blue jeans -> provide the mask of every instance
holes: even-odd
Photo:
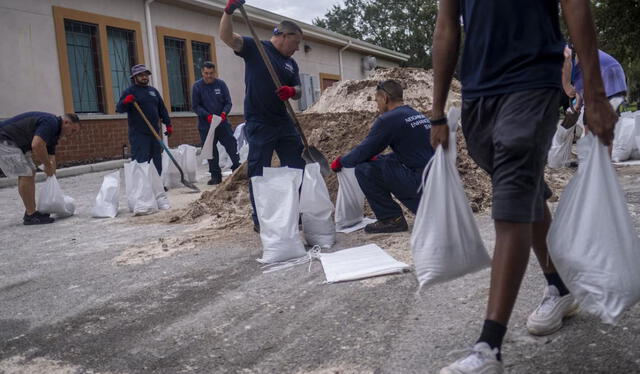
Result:
[[[247,122],[245,128],[245,132],[249,146],[248,163],[248,174],[249,178],[262,175],[264,167],[270,167],[274,150],[277,154],[282,166],[287,166],[293,168],[304,169],[305,163],[301,156],[304,148],[299,133],[292,123],[274,125],[258,122]],[[252,217],[254,224],[258,223],[252,187],[250,181],[249,185],[251,202],[253,210]]]
[[[416,214],[421,194],[417,192],[421,183],[422,169],[409,169],[392,154],[380,156],[377,160],[358,164],[355,168],[356,178],[377,219],[382,220],[402,216],[402,208],[392,199],[392,194],[413,213]]]

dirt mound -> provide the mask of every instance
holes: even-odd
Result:
[[[331,161],[336,157],[346,153],[364,139],[378,114],[374,99],[376,85],[382,80],[391,79],[397,80],[403,85],[405,102],[429,117],[432,104],[432,93],[433,77],[431,71],[414,68],[377,69],[367,80],[347,80],[339,82],[325,91],[318,102],[298,117],[311,145],[315,146]],[[203,193],[202,198],[191,205],[182,218],[193,219],[205,214],[219,217],[220,225],[225,228],[229,222],[250,221],[250,208],[246,175],[246,171],[238,171],[215,190]],[[459,152],[458,167],[473,210],[477,212],[485,209],[490,203],[491,186],[488,176],[478,168],[468,156],[463,138],[459,132],[457,141]],[[446,107],[460,105],[460,84],[454,80]],[[332,198],[335,199],[338,185],[334,174],[325,179]]]

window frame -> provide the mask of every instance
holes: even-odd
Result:
[[[216,66],[218,72],[217,58],[215,44],[215,40],[212,36],[168,28],[160,26],[156,26],[156,33],[158,49],[158,54],[160,65],[162,81],[163,97],[166,107],[170,110],[171,106],[170,97],[170,93],[164,41],[165,37],[180,39],[185,40],[185,46],[187,78],[187,83],[189,95],[191,94],[191,89],[195,81],[195,74],[193,70],[193,57],[192,42],[206,43],[210,45],[210,52],[211,60]],[[191,100],[189,97],[189,104],[192,105]],[[186,113],[184,112],[170,112],[173,113]],[[191,112],[191,108],[186,112]]]
[[[320,72],[319,75],[320,82],[321,94],[328,88],[331,86],[325,88],[324,83],[324,79],[331,80],[337,81],[333,84],[340,82],[341,81],[341,77],[340,75],[325,73]]]
[[[141,26],[139,22],[70,9],[56,6],[52,6],[53,12],[55,33],[57,45],[59,67],[61,80],[64,108],[65,112],[74,112],[69,63],[67,55],[67,45],[64,20],[88,23],[96,25],[98,29],[98,57],[101,68],[100,75],[103,86],[101,94],[103,99],[104,114],[115,114],[116,103],[112,102],[113,94],[113,85],[111,73],[111,65],[109,59],[108,38],[107,27],[113,27],[134,32],[136,59],[138,64],[144,64],[144,47],[142,41]]]

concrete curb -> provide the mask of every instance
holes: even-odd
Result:
[[[64,178],[88,173],[99,172],[122,168],[125,162],[128,162],[129,160],[120,159],[122,160],[114,160],[92,164],[82,165],[59,169],[56,173],[57,178]],[[18,178],[0,178],[0,188],[11,187],[16,186]],[[44,181],[47,178],[43,172],[38,172],[36,175],[36,182]]]

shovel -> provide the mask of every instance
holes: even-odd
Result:
[[[318,163],[320,166],[321,173],[324,177],[331,175],[329,164],[325,156],[316,148],[308,144],[307,139],[303,131],[292,107],[288,100],[284,102],[288,112],[299,132],[304,146],[302,157],[306,163]],[[277,89],[279,89],[282,85],[275,71],[253,26],[248,17],[245,9],[241,6],[239,9],[246,23],[249,28],[258,50],[262,58]]]
[[[171,153],[168,147],[163,143],[162,139],[155,129],[151,124],[141,109],[138,103],[134,101],[133,104],[136,109],[141,116],[156,139],[167,153],[167,154],[173,163],[179,171],[181,176],[181,183],[192,190],[196,192],[200,192],[199,188],[190,182],[185,179],[183,170],[181,168]]]

